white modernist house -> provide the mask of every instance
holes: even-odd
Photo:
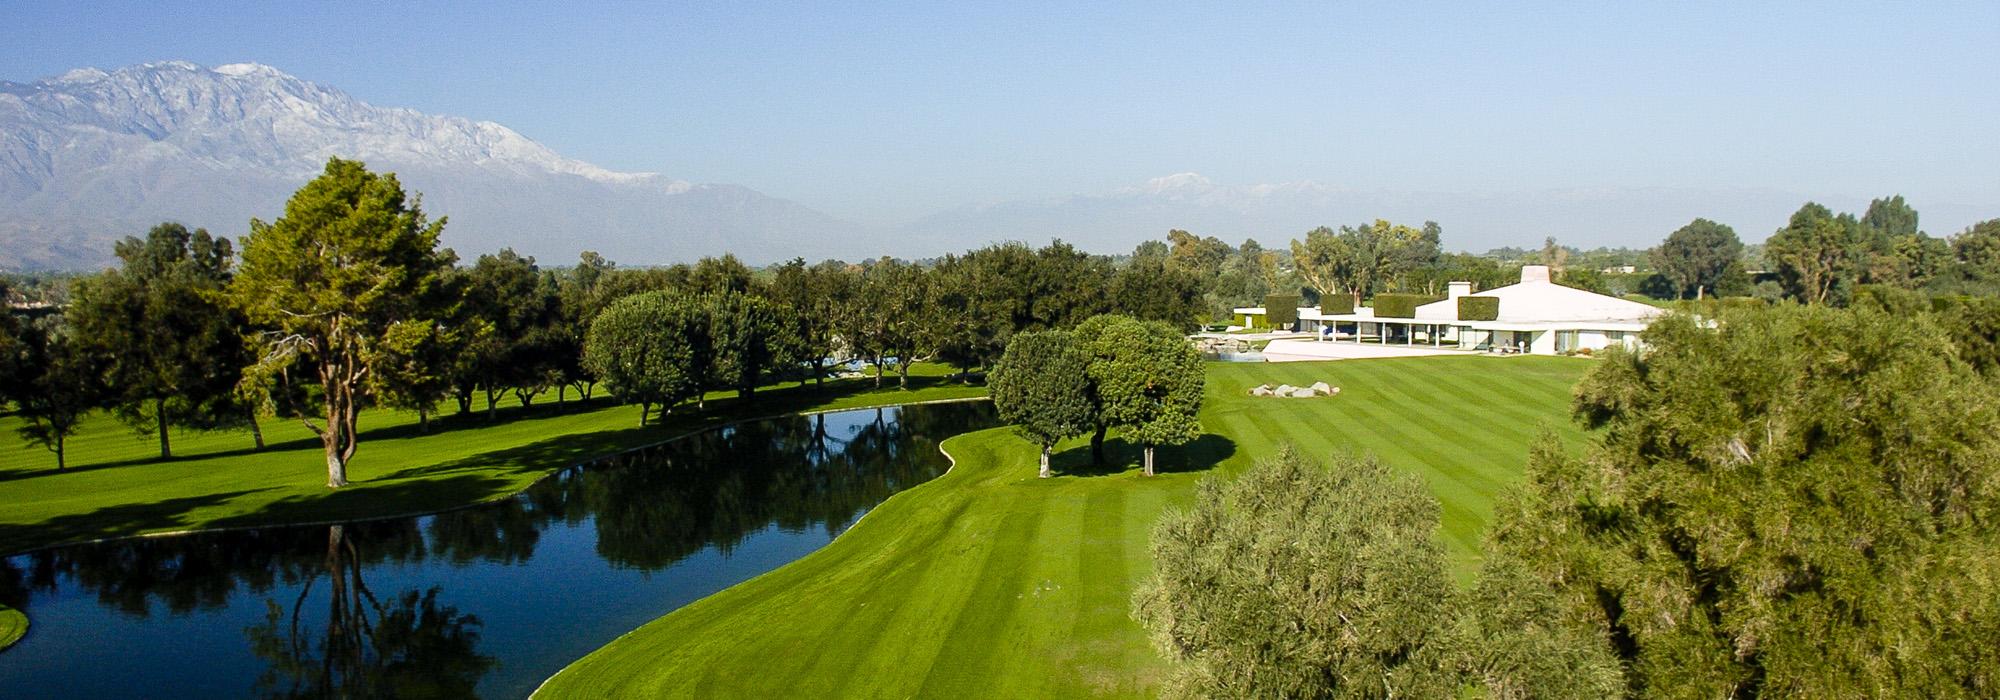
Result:
[[[1640,333],[1666,309],[1552,283],[1547,266],[1525,266],[1519,283],[1473,294],[1469,282],[1450,282],[1447,299],[1418,306],[1410,318],[1377,317],[1373,308],[1358,308],[1350,313],[1322,314],[1318,308],[1300,308],[1298,329],[1322,341],[1508,353],[1560,354],[1584,350],[1597,350],[1613,345],[1637,346]],[[1460,298],[1469,295],[1497,299],[1497,313],[1492,320],[1468,320],[1460,317]],[[1237,316],[1250,320],[1264,312],[1263,308],[1237,308]]]

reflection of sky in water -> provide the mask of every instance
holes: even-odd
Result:
[[[379,603],[391,607],[405,592],[442,588],[435,604],[478,617],[476,653],[495,660],[478,685],[481,696],[520,697],[561,666],[662,614],[817,550],[888,494],[940,474],[947,464],[934,445],[946,436],[993,424],[989,405],[963,404],[883,410],[863,410],[824,415],[824,441],[813,440],[816,417],[716,431],[708,437],[676,443],[638,467],[565,474],[504,505],[414,519],[422,539],[413,545],[409,521],[345,527],[359,555],[361,581]],[[15,572],[0,571],[0,599],[23,606],[32,619],[31,636],[0,656],[0,697],[246,696],[269,662],[253,652],[245,630],[267,626],[268,600],[282,608],[276,631],[288,637],[305,576],[313,588],[297,612],[301,635],[313,660],[324,643],[333,584],[326,571],[327,527],[179,538],[105,547],[179,547],[152,555],[170,563],[148,571],[214,586],[213,577],[235,577],[219,604],[176,614],[164,603],[167,587],[140,596],[148,577],[119,577],[120,556],[88,557],[91,584],[79,580],[78,571],[54,575],[55,587],[20,591],[6,577],[29,578],[33,554],[6,560]],[[251,571],[202,572],[214,560],[233,561],[212,548],[261,546],[283,550],[276,558],[252,557]],[[146,616],[123,612],[119,602],[100,602],[100,590],[114,601],[144,600]],[[680,542],[659,523],[686,523],[695,541]],[[213,556],[173,557],[191,547]],[[611,478],[622,473],[650,478]]]

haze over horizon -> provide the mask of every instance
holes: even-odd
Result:
[[[1759,241],[1807,198],[1856,212],[1872,197],[1902,194],[1924,213],[1925,229],[1940,237],[2000,212],[1999,143],[1988,126],[2000,103],[1990,55],[2000,34],[2000,4],[1743,7],[1719,3],[1600,7],[1201,8],[1024,6],[803,9],[788,7],[639,8],[496,6],[472,14],[425,8],[274,4],[220,9],[117,4],[9,7],[0,18],[16,30],[0,51],[0,79],[28,83],[86,66],[106,69],[182,58],[206,66],[258,62],[378,105],[500,123],[564,156],[613,170],[740,185],[878,230],[922,226],[970,247],[1015,227],[1110,217],[1095,205],[1156,187],[1198,185],[1209,200],[1264,191],[1320,187],[1352,223],[1372,217],[1443,222],[1451,249],[1535,244],[1547,233],[1573,245],[1652,245],[1678,221],[1708,215]],[[1233,240],[1301,234],[1259,228],[1298,218],[1246,216],[1234,231],[1226,207],[1180,226]],[[998,210],[1014,218],[965,224],[969,214]],[[1065,230],[1021,230],[1021,239],[1065,235]]]

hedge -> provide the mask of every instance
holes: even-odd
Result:
[[[1355,303],[1353,296],[1346,294],[1337,293],[1328,295],[1321,295],[1320,300],[1320,309],[1323,314],[1349,314],[1354,312]]]
[[[1457,316],[1458,320],[1465,321],[1496,321],[1498,315],[1500,299],[1497,297],[1469,295],[1458,297]]]
[[[1422,295],[1385,293],[1375,295],[1374,300],[1374,316],[1378,318],[1413,318],[1417,306],[1435,301],[1436,298]]]
[[[1297,311],[1300,298],[1297,294],[1270,294],[1265,296],[1264,303],[1267,321],[1272,328],[1289,327],[1297,321]]]

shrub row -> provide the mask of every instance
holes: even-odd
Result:
[[[1349,314],[1354,312],[1355,304],[1352,295],[1335,293],[1321,296],[1320,301],[1320,307],[1322,314]]]
[[[1414,318],[1415,307],[1438,300],[1434,297],[1414,294],[1400,294],[1387,293],[1375,295],[1374,300],[1374,315],[1379,318]]]

